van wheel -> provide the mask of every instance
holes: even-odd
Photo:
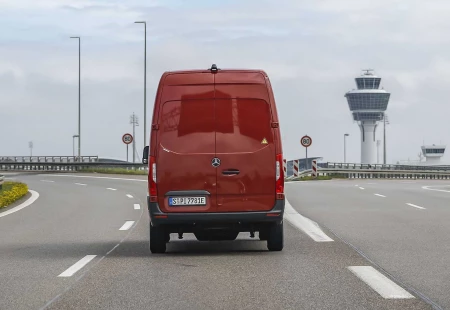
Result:
[[[269,229],[267,228],[263,229],[262,228],[259,232],[259,239],[262,241],[264,241],[268,240],[269,233]]]
[[[269,230],[267,242],[267,246],[269,251],[282,251],[282,250],[284,246],[284,237],[283,226],[283,222],[272,225],[269,229]]]
[[[150,224],[150,251],[155,254],[158,253],[165,253],[166,249],[167,235],[168,235],[165,231],[163,227],[159,226],[154,226]]]

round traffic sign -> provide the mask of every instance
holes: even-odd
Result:
[[[123,143],[128,144],[132,143],[133,141],[133,136],[131,134],[127,133],[123,135],[122,138]]]
[[[311,137],[310,137],[306,135],[302,137],[300,143],[301,141],[301,145],[307,148],[307,147],[311,146],[312,142],[312,141]]]

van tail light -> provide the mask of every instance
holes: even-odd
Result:
[[[277,154],[276,157],[276,164],[275,162],[276,168],[276,199],[279,200],[283,200],[284,198],[284,178],[283,159],[283,155],[281,154]]]
[[[150,167],[149,176],[149,186],[150,202],[156,202],[157,200],[157,184],[156,165],[156,159],[154,156],[150,156],[149,169]]]

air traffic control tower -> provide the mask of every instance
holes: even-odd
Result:
[[[373,70],[371,69],[364,70],[361,76],[355,78],[357,89],[349,91],[345,95],[354,120],[358,123],[361,131],[361,163],[370,164],[374,164],[377,162],[376,155],[376,136],[375,138],[376,129],[380,121],[383,121],[385,112],[387,108],[390,97],[390,93],[386,92],[384,89],[380,89],[381,78],[374,75]]]

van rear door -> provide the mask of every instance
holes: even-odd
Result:
[[[217,207],[216,196],[216,170],[211,163],[215,155],[215,120],[214,97],[214,80],[211,72],[202,73],[176,74],[167,76],[164,82],[164,88],[158,117],[159,123],[157,142],[157,168],[158,190],[158,202],[162,212],[215,212]],[[204,206],[202,199],[195,200],[194,198],[207,197]],[[194,205],[185,205],[190,203]]]
[[[275,186],[276,176],[276,169],[275,165],[276,153],[274,141],[274,130],[271,125],[272,121],[271,107],[269,103],[267,87],[264,78],[261,73],[249,73],[241,74],[220,72],[216,74],[215,84],[216,130],[216,156],[221,160],[221,164],[217,169],[217,212],[262,211],[267,211],[273,208],[275,204],[276,190]]]

